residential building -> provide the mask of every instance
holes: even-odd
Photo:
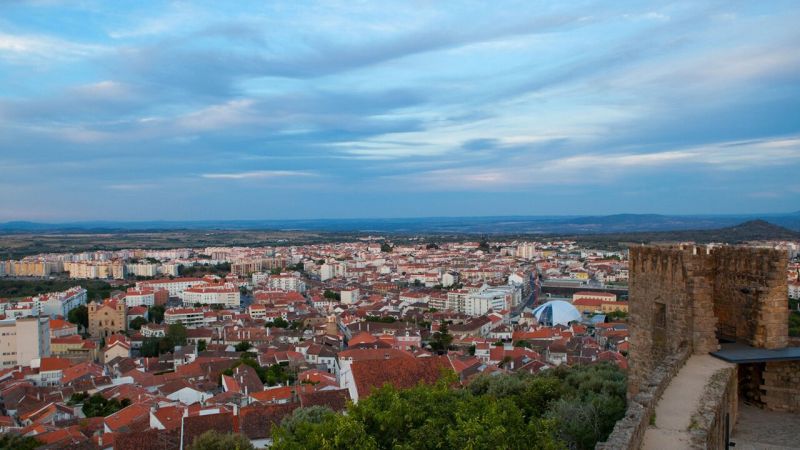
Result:
[[[30,366],[32,360],[50,356],[50,346],[49,317],[45,316],[38,317],[28,317],[13,319],[0,320],[0,368],[18,365],[25,366]]]
[[[183,304],[188,306],[197,304],[206,305],[220,305],[226,307],[240,307],[240,291],[238,287],[232,283],[226,283],[221,285],[208,285],[188,288],[183,291]]]

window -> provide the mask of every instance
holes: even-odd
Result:
[[[666,305],[663,303],[655,303],[654,326],[660,328],[666,328]]]

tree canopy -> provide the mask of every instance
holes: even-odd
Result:
[[[593,366],[554,369],[538,375],[524,373],[481,375],[463,388],[454,387],[457,380],[453,373],[434,385],[421,384],[410,389],[399,390],[387,385],[375,391],[368,397],[348,406],[347,414],[337,414],[323,409],[300,408],[273,431],[274,449],[336,449],[355,448],[378,449],[592,449],[596,443],[606,438],[613,428],[615,422],[624,415],[626,386],[625,375],[615,366],[606,363]]]
[[[88,327],[89,320],[88,315],[88,309],[86,305],[80,305],[70,310],[67,314],[67,320],[72,323],[81,326],[85,331]]]
[[[214,430],[209,430],[199,436],[188,446],[188,450],[253,450],[254,448],[248,438],[241,434],[237,433],[230,433],[226,434],[220,433]]]

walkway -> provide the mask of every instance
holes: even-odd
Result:
[[[713,374],[719,370],[732,365],[709,355],[693,355],[688,360],[686,364],[672,380],[656,406],[655,415],[655,426],[651,426],[646,430],[643,446],[644,450],[686,449],[690,448],[690,437],[688,431],[691,417],[696,411],[705,386]]]
[[[781,412],[766,411],[751,405],[746,405],[740,401],[737,422],[733,431],[732,441],[736,443],[735,450],[777,450],[796,449],[800,448],[800,438],[798,438],[798,430],[800,430],[800,414],[796,414]]]

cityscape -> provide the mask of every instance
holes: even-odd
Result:
[[[800,450],[800,27],[798,2],[598,2],[422,0],[399,2],[322,0],[213,2],[205,0],[1,0],[0,4],[0,450],[519,450]]]

